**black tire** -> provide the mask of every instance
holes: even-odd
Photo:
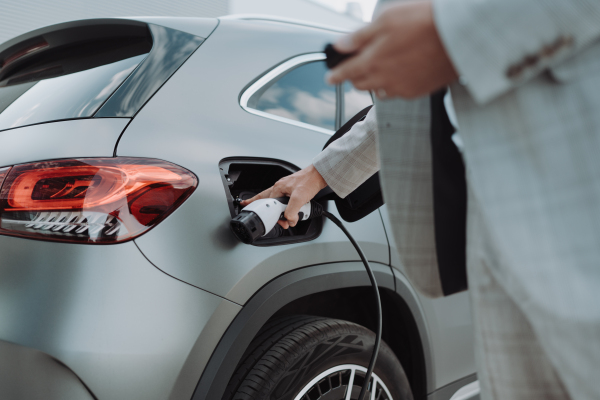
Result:
[[[294,316],[270,322],[261,329],[245,353],[228,385],[223,400],[292,400],[318,375],[345,365],[368,366],[375,338],[374,333],[366,328],[347,321],[307,316]],[[387,395],[380,386],[376,398],[380,400],[412,400],[412,394],[404,370],[392,350],[382,342],[374,373],[386,386],[391,396]],[[317,400],[344,400],[351,373],[339,371],[313,385],[304,399]],[[357,398],[364,379],[364,373],[357,371],[352,387],[352,400]]]

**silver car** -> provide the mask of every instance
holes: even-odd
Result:
[[[373,99],[349,85],[326,86],[323,47],[343,33],[328,28],[284,20],[228,17],[220,19],[174,18],[98,19],[58,24],[22,35],[0,46],[0,399],[212,399],[348,400],[357,398],[373,344],[376,311],[369,280],[352,245],[335,225],[322,219],[306,220],[281,235],[268,234],[253,245],[239,243],[229,229],[229,222],[239,211],[240,202],[311,162],[332,134]],[[467,399],[477,395],[470,310],[466,291],[434,301],[420,295],[405,277],[391,237],[385,205],[360,220],[346,224],[370,260],[380,286],[383,308],[383,344],[370,388],[369,399]],[[331,213],[339,215],[332,201],[321,200]]]

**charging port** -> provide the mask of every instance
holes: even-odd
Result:
[[[240,201],[248,199],[268,188],[283,177],[291,174],[301,169],[296,166],[281,160],[261,158],[239,157],[234,157],[220,160],[219,167],[232,219],[241,211]],[[299,222],[295,227],[285,230],[279,228],[279,224],[262,238],[255,241],[253,245],[262,246],[268,246],[308,241],[312,240],[320,235],[323,222],[321,217]]]

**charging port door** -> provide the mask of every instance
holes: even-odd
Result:
[[[236,217],[241,209],[239,202],[250,198],[270,187],[281,178],[301,169],[296,166],[281,160],[262,158],[240,157],[232,157],[221,160],[219,164],[220,171],[230,212],[232,218]],[[255,241],[253,245],[262,246],[269,246],[309,241],[318,237],[322,230],[323,221],[321,217],[311,220],[301,221],[294,227],[286,230],[280,229],[274,229],[262,238]]]

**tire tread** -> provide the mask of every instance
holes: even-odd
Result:
[[[326,318],[310,316],[291,316],[268,322],[262,327],[244,354],[234,374],[229,383],[222,400],[232,400],[237,391],[245,392],[247,396],[251,396],[257,390],[245,386],[241,389],[240,385],[246,378],[248,374],[271,348],[282,338],[288,335],[297,328],[315,321],[323,320]],[[266,383],[262,377],[252,375],[252,378],[261,380],[256,384],[263,385]],[[236,400],[249,400],[254,397],[243,398],[236,396]],[[273,367],[270,368],[265,365],[271,372],[275,370]]]
[[[348,321],[309,316],[292,316],[269,322],[261,329],[245,353],[228,385],[223,400],[258,400],[267,399],[266,395],[275,389],[284,372],[290,368],[303,357],[313,357],[312,352],[317,344],[321,343],[326,339],[339,335],[356,334],[374,337],[373,333],[365,327]],[[392,370],[402,389],[403,394],[398,398],[407,399],[412,399],[409,385],[403,370],[392,350],[383,342],[380,354],[389,360],[395,360]]]

